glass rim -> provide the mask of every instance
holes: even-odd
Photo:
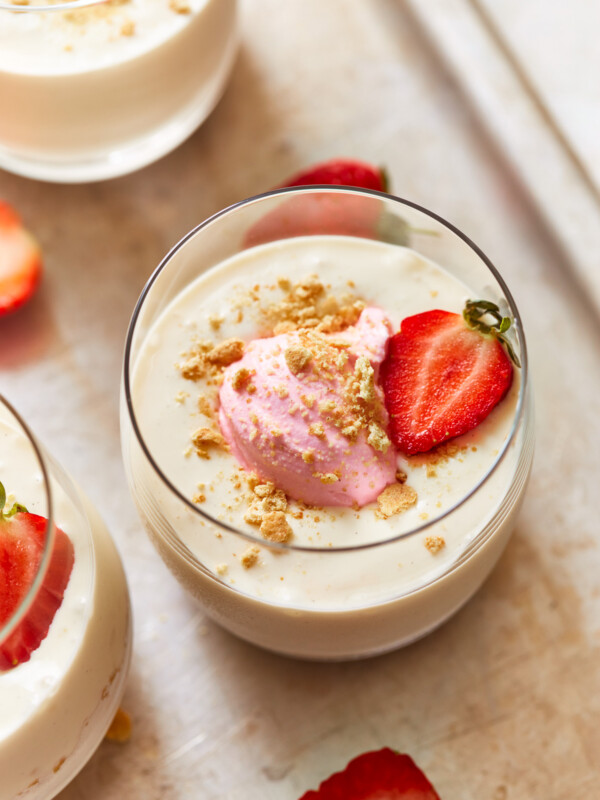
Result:
[[[80,9],[103,4],[108,2],[108,0],[65,0],[57,3],[37,5],[30,5],[29,2],[25,3],[18,2],[10,2],[10,0],[0,0],[0,11],[9,11],[15,13],[36,13],[55,12]]]
[[[56,529],[54,522],[53,498],[49,476],[50,472],[44,455],[34,435],[21,416],[3,394],[0,393],[0,404],[5,407],[18,424],[32,448],[41,470],[46,503],[47,522],[44,549],[36,575],[32,584],[19,606],[0,630],[0,645],[4,642],[14,631],[28,613],[39,591],[46,574],[52,552]]]
[[[369,189],[334,185],[317,184],[308,186],[285,187],[261,193],[234,203],[212,214],[189,231],[166,253],[147,281],[135,305],[129,325],[125,344],[122,379],[126,406],[130,422],[139,445],[146,459],[162,483],[189,510],[203,521],[231,534],[242,537],[253,544],[280,550],[316,553],[346,553],[388,545],[424,532],[449,517],[479,491],[493,475],[506,456],[515,437],[525,412],[529,370],[526,343],[520,315],[512,294],[498,270],[491,261],[473,241],[457,227],[438,214],[412,201],[387,193]],[[521,376],[518,399],[512,424],[502,448],[490,467],[475,485],[455,503],[440,514],[407,531],[376,541],[338,547],[307,546],[288,542],[283,543],[267,541],[249,531],[245,531],[218,519],[195,504],[180,491],[164,473],[154,458],[143,436],[136,417],[131,389],[131,360],[133,341],[139,316],[155,282],[178,252],[202,230],[223,216],[234,213],[239,209],[272,197],[289,194],[320,193],[326,192],[362,195],[409,207],[437,221],[471,248],[491,273],[499,285],[508,304],[520,348]],[[177,540],[195,562],[202,566],[201,562],[177,535]],[[476,544],[479,535],[468,546]]]

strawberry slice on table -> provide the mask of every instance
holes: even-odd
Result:
[[[3,511],[6,501],[6,494],[3,486],[0,482],[0,627],[4,626],[19,607],[33,583],[43,555],[48,523],[45,518],[27,512],[25,508],[15,503],[7,512]],[[74,552],[72,542],[62,530],[56,528],[51,557],[42,583],[33,602],[25,616],[8,637],[0,642],[0,671],[8,670],[29,659],[32,652],[38,648],[47,634],[56,613],[62,602],[74,562]]]
[[[384,169],[359,160],[337,158],[315,165],[294,175],[285,182],[282,187],[323,184],[330,185],[337,185],[370,189],[384,192],[388,192],[388,179]]]
[[[299,800],[440,800],[439,796],[429,781],[408,755],[398,753],[388,748],[384,748],[378,751],[367,752],[352,760],[343,771],[334,774],[322,783],[317,791],[307,791]]]
[[[390,438],[403,453],[410,455],[428,451],[445,441],[468,432],[481,423],[504,397],[511,386],[513,375],[512,361],[520,366],[512,347],[504,335],[511,323],[510,318],[501,315],[497,305],[488,301],[468,301],[462,315],[442,310],[432,310],[403,319],[399,333],[390,338],[388,353],[381,367],[381,379],[390,420]]]
[[[23,227],[20,218],[7,202],[0,200],[0,316],[16,310],[24,304],[34,293],[41,279],[42,265],[40,248],[33,236]]]

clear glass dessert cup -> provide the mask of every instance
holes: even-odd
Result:
[[[159,159],[183,142],[208,116],[223,93],[237,50],[236,0],[147,0],[132,5],[115,0],[81,0],[77,3],[43,0],[27,4],[5,0],[0,3],[0,105],[4,110],[0,117],[0,168],[28,177],[52,182],[73,183],[101,180],[129,173]]]
[[[518,310],[501,276],[483,253],[461,232],[437,215],[406,200],[365,190],[321,186],[280,190],[246,200],[211,217],[189,233],[168,254],[148,281],[134,312],[126,342],[121,407],[122,448],[130,489],[148,534],[168,567],[215,621],[234,634],[257,645],[293,657],[322,660],[352,659],[383,653],[419,639],[446,621],[476,592],[495,565],[510,537],[526,486],[533,455],[533,428],[526,348]],[[185,288],[205,271],[218,280],[218,266],[237,254],[273,242],[324,235],[350,237],[358,248],[366,241],[389,242],[395,248],[406,245],[462,282],[475,297],[494,301],[513,321],[510,338],[521,365],[515,386],[514,412],[502,442],[489,465],[454,502],[436,514],[421,515],[411,529],[385,527],[366,541],[352,534],[324,545],[295,537],[285,544],[267,541],[251,526],[233,525],[208,504],[195,502],[171,479],[147,442],[152,434],[140,413],[133,386],[141,352],[156,322]],[[288,596],[271,596],[249,577],[242,587],[202,553],[205,543],[215,538],[236,557],[251,545],[279,554],[270,563],[284,565]],[[436,544],[445,538],[455,543],[436,552]],[[168,429],[161,426],[161,437],[168,438]],[[249,272],[247,282],[252,285],[256,277]],[[435,543],[428,553],[424,542]],[[460,457],[452,467],[460,471]],[[155,335],[154,348],[162,346]]]
[[[29,590],[0,628],[0,800],[24,796],[36,800],[52,798],[81,770],[101,742],[119,706],[128,673],[132,641],[131,616],[127,584],[118,553],[96,510],[60,466],[44,451],[15,410],[0,395],[0,479],[7,493],[7,509],[17,502],[39,518],[43,554]],[[19,642],[27,641],[26,627],[35,627],[44,611],[58,539],[66,535],[72,544],[74,558],[63,597],[40,644],[24,657]],[[21,525],[21,518],[13,516],[1,526]]]

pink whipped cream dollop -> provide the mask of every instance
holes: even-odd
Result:
[[[232,452],[244,469],[272,482],[290,497],[313,506],[363,506],[374,501],[384,488],[395,481],[396,454],[386,434],[388,419],[377,380],[379,367],[385,356],[391,325],[384,312],[376,308],[365,308],[355,325],[337,334],[325,334],[305,329],[253,341],[247,346],[244,356],[225,370],[220,393],[219,424]]]

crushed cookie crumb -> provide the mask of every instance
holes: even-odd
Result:
[[[308,427],[308,433],[319,438],[324,439],[325,437],[325,432],[323,424],[320,422],[311,423]]]
[[[288,367],[292,373],[296,375],[305,369],[311,360],[312,354],[310,350],[304,347],[293,345],[285,349],[284,356]]]
[[[236,370],[231,380],[232,386],[235,391],[240,391],[247,385],[251,378],[255,374],[255,370],[250,370],[244,367],[240,367],[240,368]]]
[[[291,528],[287,520],[284,512],[280,511],[273,511],[264,515],[260,525],[260,532],[264,538],[274,542],[285,543],[292,537],[293,533]]]
[[[198,504],[204,503],[206,500],[206,495],[202,492],[200,492],[193,496],[192,501],[193,503]]]
[[[215,566],[215,571],[218,575],[223,576],[227,574],[228,572],[228,565],[225,563],[220,563]]]
[[[315,459],[315,450],[311,448],[302,452],[302,458],[305,463],[309,464],[314,463]]]
[[[260,550],[257,546],[251,546],[241,555],[240,560],[242,565],[245,569],[249,569],[255,565],[258,561]]]
[[[243,357],[245,346],[243,340],[235,338],[231,338],[223,341],[216,345],[207,353],[206,358],[212,364],[223,366],[227,366],[239,360]]]
[[[406,472],[398,467],[395,474],[396,480],[398,483],[402,484],[406,482],[408,477]]]
[[[213,315],[209,315],[208,319],[210,327],[215,331],[219,330],[225,319],[221,316]]]
[[[319,479],[323,484],[330,484],[335,483],[339,481],[339,476],[334,473],[329,473],[313,472],[312,476]]]
[[[381,492],[377,499],[378,506],[377,517],[386,519],[396,514],[401,513],[416,503],[417,499],[417,494],[415,490],[405,484],[400,484],[396,483],[388,486]]]
[[[179,404],[183,404],[188,397],[190,396],[188,392],[182,391],[180,391],[175,397],[175,401]]]
[[[437,471],[434,463],[427,463],[426,466],[426,474],[428,478],[432,478],[437,477]]]
[[[441,536],[427,536],[424,542],[425,546],[429,551],[433,555],[434,555],[441,551],[445,546],[445,539]]]
[[[119,708],[116,713],[105,736],[107,740],[119,743],[124,743],[130,740],[132,729],[132,721],[130,715],[121,708]]]
[[[218,432],[206,427],[201,427],[196,430],[192,436],[192,442],[196,449],[197,454],[202,458],[208,459],[210,456],[207,448],[212,447],[223,447],[225,443],[223,436]]]
[[[368,403],[373,401],[375,397],[374,374],[373,368],[366,356],[359,356],[356,361],[355,366],[355,374],[359,382],[358,389],[358,396]]]
[[[169,8],[173,11],[178,14],[191,14],[191,9],[188,3],[183,0],[169,0]]]
[[[135,33],[135,23],[129,19],[128,21],[124,22],[120,29],[120,33],[122,36],[129,37],[133,36]]]
[[[385,454],[390,447],[391,443],[387,435],[380,425],[375,422],[370,422],[368,429],[367,443],[376,450]]]
[[[199,395],[197,402],[197,407],[200,412],[204,415],[212,418],[214,414],[214,410],[213,406],[208,398],[204,395]]]

